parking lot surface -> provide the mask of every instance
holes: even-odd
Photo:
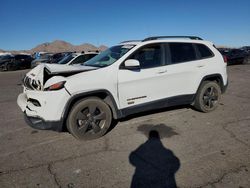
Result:
[[[78,141],[68,133],[60,133],[49,131],[43,131],[32,129],[24,122],[22,113],[16,103],[16,98],[22,90],[21,80],[27,71],[0,72],[0,124],[1,128],[0,135],[0,187],[63,187],[67,188],[82,187],[103,187],[107,188],[140,187],[202,187],[206,188],[221,187],[245,188],[250,187],[250,84],[250,66],[246,65],[228,66],[229,84],[227,92],[222,97],[219,107],[211,113],[200,113],[187,106],[175,108],[170,108],[159,111],[155,111],[127,118],[121,121],[106,135],[99,139],[87,141]],[[155,134],[148,135],[150,131]]]

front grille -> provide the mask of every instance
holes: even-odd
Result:
[[[33,90],[33,87],[31,85],[31,80],[32,82],[31,78],[30,78],[26,76],[23,80],[23,85],[28,89]]]
[[[40,84],[37,84],[36,81],[32,79],[27,76],[23,79],[23,84],[27,89],[32,90],[40,90],[41,89]]]

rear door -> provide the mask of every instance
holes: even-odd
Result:
[[[164,76],[165,83],[164,92],[167,98],[176,97],[182,97],[183,95],[185,101],[185,95],[190,95],[195,93],[197,89],[197,81],[199,81],[200,74],[200,70],[205,68],[206,64],[204,61],[200,61],[194,45],[194,44],[190,43],[177,42],[173,43],[169,43],[165,45],[166,50],[168,55],[168,60],[166,68],[166,72]]]

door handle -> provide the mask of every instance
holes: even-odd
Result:
[[[200,68],[206,66],[204,65],[198,65],[197,68]]]
[[[168,72],[167,71],[167,70],[162,70],[156,73],[161,74]]]

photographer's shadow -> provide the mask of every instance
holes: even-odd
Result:
[[[156,188],[176,188],[175,174],[180,166],[180,162],[178,158],[174,154],[171,150],[165,148],[161,142],[158,131],[153,130],[149,132],[149,137],[147,141],[130,154],[129,159],[130,163],[136,168],[132,179],[131,188],[151,188],[149,187]]]

